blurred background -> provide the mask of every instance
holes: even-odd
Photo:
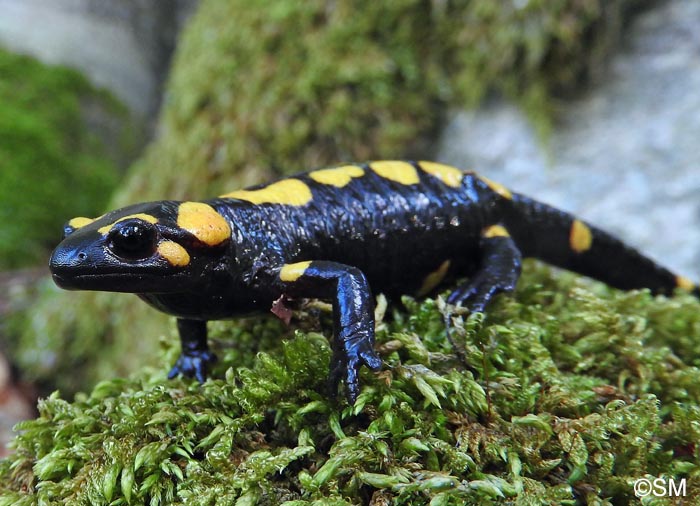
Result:
[[[159,359],[160,341],[173,323],[128,294],[62,293],[48,280],[46,262],[66,220],[75,216],[96,216],[111,208],[145,200],[205,198],[279,175],[345,161],[390,158],[430,159],[477,171],[515,190],[576,213],[614,233],[680,273],[700,280],[700,24],[700,2],[693,0],[463,0],[321,1],[269,0],[252,3],[244,0],[0,0],[0,457],[15,421],[33,416],[36,397],[59,389],[65,398],[90,389],[99,379],[128,374],[146,365],[167,368]]]

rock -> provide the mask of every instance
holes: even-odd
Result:
[[[116,0],[108,2],[97,0],[0,0],[0,43],[12,50],[34,56],[47,63],[68,65],[84,72],[96,84],[110,89],[135,112],[142,117],[148,117],[158,109],[161,85],[165,77],[177,33],[198,0],[166,0],[155,2],[148,0]]]
[[[442,134],[435,158],[465,168],[472,168],[514,189],[577,214],[619,236],[680,273],[700,279],[700,114],[700,3],[694,0],[673,0],[661,3],[637,17],[630,28],[619,52],[612,58],[606,75],[580,98],[561,104],[557,126],[546,146],[536,138],[534,129],[515,105],[493,101],[475,112],[456,112]]]

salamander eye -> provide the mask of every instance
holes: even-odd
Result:
[[[156,230],[153,224],[147,222],[139,219],[129,219],[116,223],[110,231],[107,238],[107,245],[112,252],[119,257],[132,260],[142,259],[152,256],[156,249]]]
[[[62,238],[64,239],[69,235],[75,231],[76,229],[68,223],[65,223],[63,227],[63,233]]]

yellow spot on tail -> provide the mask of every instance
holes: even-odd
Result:
[[[179,244],[175,242],[167,240],[160,242],[157,249],[158,253],[164,258],[173,266],[187,266],[190,262],[190,257],[187,251]]]
[[[500,225],[493,225],[483,230],[482,236],[486,238],[501,237],[510,237],[508,232],[506,228]]]
[[[349,184],[352,178],[357,178],[364,175],[364,170],[359,167],[350,165],[340,167],[327,169],[322,169],[313,171],[308,174],[311,179],[321,184],[330,185],[341,188]]]
[[[687,291],[693,291],[696,287],[695,283],[693,283],[690,279],[683,276],[677,276],[676,279],[676,283],[677,287]]]
[[[233,198],[247,201],[256,204],[279,204],[297,206],[302,206],[311,201],[312,197],[311,191],[307,185],[298,179],[285,179],[256,190],[240,190],[221,195],[222,198]]]
[[[209,246],[215,246],[231,238],[231,230],[225,219],[213,208],[207,204],[199,202],[184,202],[179,205],[178,212],[177,225],[181,228],[191,233],[201,242]]]
[[[569,240],[570,248],[577,253],[582,253],[590,249],[593,241],[592,233],[588,225],[577,219],[573,221],[570,230]]]
[[[299,279],[303,275],[310,265],[312,261],[306,261],[290,264],[285,264],[280,271],[279,277],[281,281],[286,282],[293,282]]]
[[[429,293],[438,286],[444,279],[448,271],[451,264],[451,260],[445,260],[437,269],[429,274],[425,277],[421,286],[417,292],[417,296],[421,297]]]
[[[68,225],[74,229],[78,229],[90,224],[94,222],[95,219],[84,217],[76,217],[69,220]]]
[[[485,183],[495,192],[507,199],[512,199],[512,195],[511,191],[501,184],[491,180],[483,176],[479,176],[479,180],[480,179]]]
[[[420,161],[419,164],[422,170],[441,180],[444,183],[449,186],[457,188],[461,186],[462,180],[464,176],[464,173],[458,169],[453,167],[438,163],[426,161]]]
[[[151,215],[143,213],[138,213],[125,216],[118,219],[112,223],[104,226],[98,229],[98,233],[104,234],[108,233],[112,228],[116,224],[122,221],[134,218],[140,219],[149,223],[154,224],[158,222],[157,218]]]
[[[370,163],[370,168],[378,175],[386,179],[406,185],[410,185],[419,183],[419,178],[417,170],[409,163],[401,161],[378,161]]]

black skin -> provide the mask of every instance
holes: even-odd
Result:
[[[574,216],[519,195],[496,190],[473,173],[465,173],[456,187],[423,170],[419,162],[410,162],[420,181],[406,185],[374,173],[370,164],[356,164],[365,172],[340,188],[314,181],[308,173],[292,176],[307,185],[313,198],[302,206],[277,203],[256,204],[235,198],[217,198],[206,202],[223,217],[230,228],[230,237],[215,245],[207,244],[177,224],[179,202],[164,201],[139,204],[112,212],[78,229],[67,225],[64,240],[56,249],[49,263],[57,283],[64,288],[132,292],[159,310],[177,316],[182,352],[168,377],[182,375],[204,381],[208,365],[215,359],[207,344],[206,321],[268,310],[281,298],[320,298],[332,301],[334,322],[333,355],[329,379],[334,393],[344,378],[348,400],[354,403],[359,393],[358,371],[362,365],[377,371],[382,362],[374,350],[373,292],[394,295],[417,292],[426,276],[449,259],[446,280],[469,276],[449,295],[448,302],[481,313],[497,293],[514,291],[520,274],[522,257],[533,257],[587,275],[622,289],[649,288],[655,293],[671,293],[679,283],[677,276],[601,230],[588,225],[593,243],[584,251],[573,251],[570,237]],[[174,266],[156,252],[156,245],[165,240],[178,243],[189,253],[188,265]],[[292,280],[281,275],[283,266],[308,261],[312,262]],[[118,218],[144,213],[158,220],[154,225],[134,216],[114,224]],[[110,232],[98,232],[106,225]],[[493,225],[502,232],[494,235]]]
[[[208,349],[206,320],[177,319],[178,332],[181,337],[181,353],[175,364],[170,371],[168,375],[168,379],[172,379],[181,374],[187,377],[194,377],[202,384],[206,379],[207,366],[216,360],[215,355]]]

